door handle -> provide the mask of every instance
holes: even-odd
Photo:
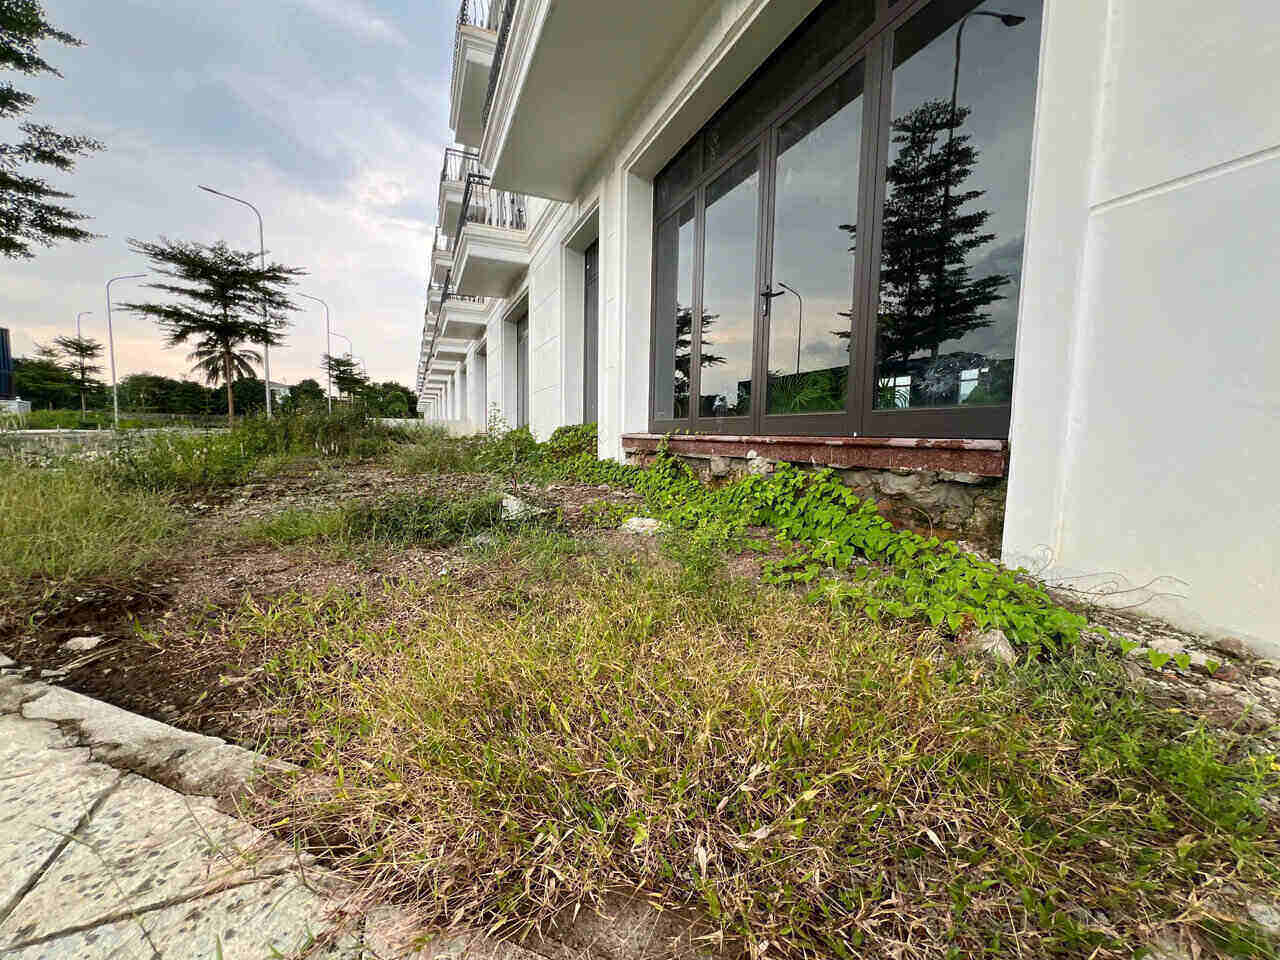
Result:
[[[772,299],[783,295],[785,291],[773,291],[771,286],[767,286],[764,290],[760,291],[760,295],[763,299],[763,313],[766,318],[770,316],[771,304]]]

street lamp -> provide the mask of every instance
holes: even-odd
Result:
[[[1027,17],[1013,14],[990,11],[972,11],[961,18],[958,24],[955,47],[955,57],[953,71],[953,86],[950,104],[951,130],[954,130],[957,105],[958,84],[962,49],[962,41],[964,28],[969,18],[976,16],[984,16],[997,19],[1006,27],[1013,28],[1025,22]]]
[[[263,309],[264,365],[266,414],[269,420],[272,416],[272,404],[271,381],[269,359],[269,348],[268,309],[264,294]],[[253,210],[258,219],[260,239],[260,266],[265,272],[265,250],[263,224],[261,213],[253,204],[246,200],[200,184],[198,188],[204,191],[243,204]]]
[[[803,309],[803,298],[794,288],[780,281],[778,286],[796,296],[799,303],[799,315],[797,329],[796,374],[800,374],[801,345],[802,341]]]
[[[331,336],[330,313],[327,303],[320,298],[303,293],[297,293],[300,297],[320,303],[324,307],[326,328],[326,355],[331,357]],[[332,414],[332,373],[330,365],[326,362],[327,380],[327,387],[326,396],[328,407],[328,412]]]
[[[137,274],[135,275],[123,275],[110,278],[106,284],[106,298],[110,363],[113,397],[113,421],[114,429],[119,430],[118,388],[117,382],[112,321],[111,285],[118,281],[144,278],[147,274]]]
[[[82,409],[82,419],[86,416],[85,395],[84,389],[85,383],[85,357],[83,351],[83,341],[81,329],[81,317],[91,315],[93,311],[83,311],[76,314],[77,344],[80,378],[80,393]]]

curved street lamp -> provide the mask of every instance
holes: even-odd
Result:
[[[269,420],[272,416],[272,404],[271,381],[269,359],[269,343],[268,314],[266,301],[264,296],[263,309],[264,365],[266,415]],[[265,271],[265,253],[263,221],[260,211],[250,202],[241,198],[223,192],[204,185],[199,185],[200,190],[231,200],[249,207],[257,217],[259,225],[260,243],[260,267]]]
[[[118,281],[146,278],[147,274],[136,274],[134,275],[123,275],[110,278],[106,284],[106,297],[109,351],[113,399],[113,423],[114,429],[119,430],[119,418],[118,391],[112,321],[111,285]]]
[[[331,329],[329,305],[323,300],[314,296],[299,292],[298,296],[320,303],[324,307],[326,331],[326,354],[331,357]],[[327,381],[327,387],[326,396],[329,413],[332,413],[332,374],[330,366],[326,363]]]

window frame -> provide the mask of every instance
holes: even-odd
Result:
[[[673,155],[673,162],[689,149],[699,150],[698,172],[689,186],[670,197],[660,209],[656,190],[653,205],[650,344],[657,344],[658,317],[659,228],[692,200],[694,204],[694,318],[701,317],[705,258],[705,188],[753,147],[759,152],[760,184],[756,248],[751,411],[747,417],[709,418],[699,416],[701,327],[696,321],[691,326],[689,411],[684,419],[657,418],[658,358],[651,349],[649,423],[651,433],[684,433],[728,435],[918,437],[961,439],[1008,439],[1012,403],[875,410],[875,344],[893,88],[893,46],[897,29],[935,0],[876,0],[876,13],[869,26],[799,88],[749,129],[711,168],[706,165],[704,135],[714,116]],[[772,277],[778,128],[860,61],[864,60],[863,117],[857,208],[859,226],[866,225],[869,247],[855,262],[851,309],[850,369],[844,410],[820,413],[767,414],[768,318],[763,314],[761,292]],[[749,86],[790,37],[732,94],[727,103]]]

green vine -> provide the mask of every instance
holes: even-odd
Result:
[[[1001,629],[1012,643],[1033,657],[1077,643],[1088,620],[1054,602],[1045,589],[1022,571],[1010,570],[962,551],[953,543],[896,528],[879,514],[873,501],[861,499],[830,470],[805,471],[780,463],[770,475],[748,475],[716,487],[706,487],[689,468],[662,448],[651,465],[645,468],[598,460],[588,453],[545,461],[538,472],[544,477],[629,487],[643,495],[648,509],[676,529],[701,531],[740,545],[747,526],[774,530],[776,543],[788,551],[784,557],[765,562],[763,580],[774,585],[811,585],[811,598],[829,603],[836,610],[857,610],[878,622],[922,620],[956,637],[973,630]],[[584,445],[562,437],[557,447],[582,450]]]

